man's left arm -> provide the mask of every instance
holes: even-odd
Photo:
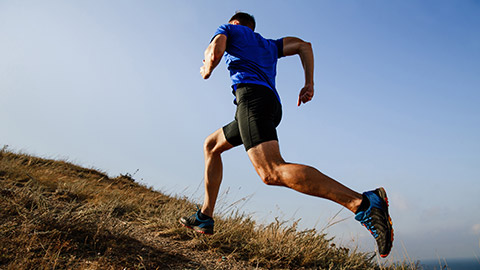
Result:
[[[200,73],[204,79],[208,79],[213,71],[219,63],[226,49],[227,41],[227,36],[223,34],[217,34],[214,38],[205,51],[204,55],[205,59],[203,61],[203,65],[200,69]]]
[[[313,51],[311,43],[307,42],[295,37],[284,37],[283,40],[283,55],[286,56],[295,55],[299,55],[301,60],[305,75],[305,83],[304,87],[300,90],[297,106],[299,106],[303,103],[307,103],[313,98],[314,92],[314,58]]]

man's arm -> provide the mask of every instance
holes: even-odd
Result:
[[[208,79],[213,71],[220,61],[226,49],[227,40],[226,36],[222,34],[218,34],[214,38],[205,51],[204,54],[205,59],[203,61],[203,65],[200,69],[201,74],[204,79]]]
[[[298,107],[303,103],[310,101],[313,97],[314,93],[314,59],[313,52],[311,44],[300,39],[295,37],[285,37],[283,40],[283,52],[284,56],[299,55],[301,59],[302,64],[305,74],[305,86],[301,90],[299,94],[299,98],[297,104]]]

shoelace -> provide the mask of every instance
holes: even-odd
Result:
[[[374,237],[375,238],[379,237],[379,236],[375,227],[373,226],[372,221],[372,217],[369,217],[365,219],[360,223],[367,228]]]

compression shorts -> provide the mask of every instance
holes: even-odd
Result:
[[[263,85],[251,84],[238,84],[235,91],[237,108],[234,120],[222,128],[227,141],[234,146],[243,144],[246,151],[259,144],[267,141],[278,140],[276,129],[281,120],[282,114],[282,110],[281,105],[273,90]]]

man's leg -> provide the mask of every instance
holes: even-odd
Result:
[[[222,127],[209,136],[207,138],[204,145],[205,165],[204,183],[205,185],[205,196],[203,205],[201,209],[201,212],[206,215],[212,217],[220,186],[223,174],[223,166],[221,157],[221,153],[234,147],[226,140]]]
[[[312,167],[304,165],[285,162],[280,153],[279,148],[278,141],[273,140],[262,143],[251,148],[247,152],[249,157],[258,174],[266,184],[284,186],[306,194],[323,198],[336,202],[355,213],[362,201],[362,194],[356,192],[350,189]]]
[[[214,209],[222,179],[222,175],[223,167],[221,157],[221,153],[233,147],[225,138],[223,129],[219,129],[206,138],[204,146],[205,162],[205,196],[204,203],[201,209],[191,216],[185,216],[180,218],[179,222],[184,226],[200,233],[211,235],[214,233],[214,221],[212,218]]]
[[[280,154],[278,142],[274,140],[262,143],[249,149],[247,153],[257,172],[266,184],[273,185],[285,186],[306,194],[328,199],[338,203],[347,208],[356,214],[355,219],[361,222],[370,232],[376,241],[379,251],[381,257],[386,257],[390,253],[393,242],[393,231],[392,222],[388,212],[388,200],[385,190],[382,188],[360,194],[348,188],[312,167],[298,164],[294,164],[285,162]],[[362,203],[363,198],[367,198],[368,206]]]

